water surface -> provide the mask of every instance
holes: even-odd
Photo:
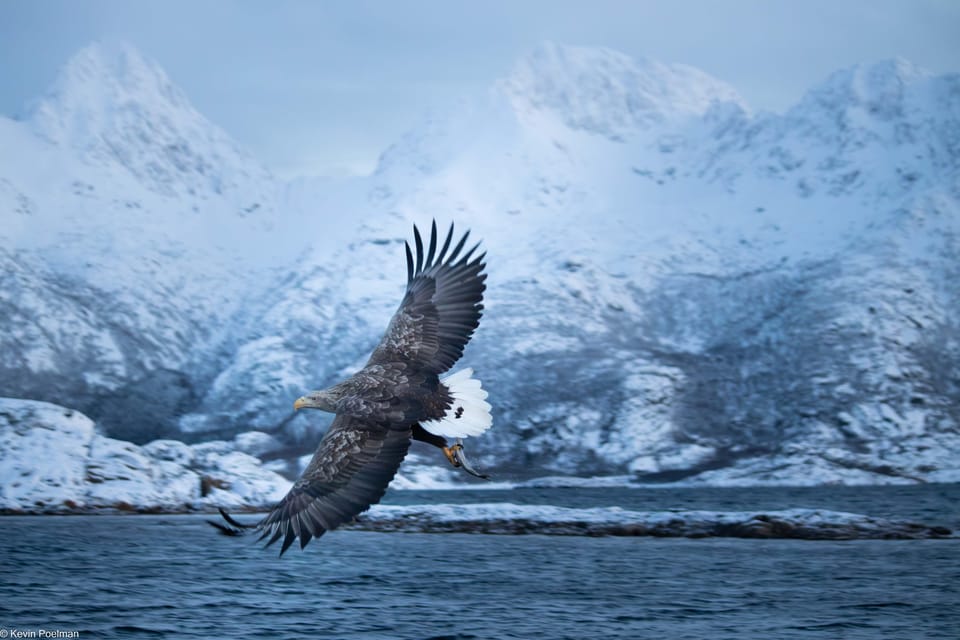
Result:
[[[77,630],[83,638],[155,637],[386,638],[864,638],[960,638],[960,540],[876,541],[833,542],[782,540],[614,538],[440,534],[390,534],[353,531],[332,532],[300,553],[294,548],[281,559],[244,539],[217,536],[200,516],[13,516],[0,519],[0,628]],[[654,498],[675,507],[728,510],[793,507],[839,508],[846,503],[873,505],[874,509],[842,508],[883,516],[951,514],[957,487],[914,492],[842,490],[820,504],[814,489],[798,494],[772,490],[760,497],[743,490],[708,491],[640,490],[531,490],[474,494],[439,492],[390,494],[391,502],[531,501],[569,506],[619,506],[648,510]],[[947,517],[922,519],[945,524]]]

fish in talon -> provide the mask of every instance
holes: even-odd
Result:
[[[467,459],[464,451],[464,447],[458,437],[456,445],[453,448],[454,456],[458,466],[462,467],[466,472],[476,477],[483,479],[490,479],[489,475],[477,471]]]

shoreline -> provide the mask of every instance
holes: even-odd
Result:
[[[394,505],[376,505],[359,516],[357,520],[340,528],[344,530],[396,533],[461,533],[487,535],[532,535],[606,537],[713,538],[832,540],[890,540],[959,539],[958,532],[944,525],[923,523],[906,519],[874,517],[862,514],[828,510],[799,508],[758,511],[719,511],[685,510],[635,511],[614,507],[573,508],[542,504],[497,503]],[[210,516],[220,518],[215,509],[131,508],[90,508],[55,511],[0,510],[2,516]],[[228,510],[234,514],[264,514],[268,509],[249,507]]]

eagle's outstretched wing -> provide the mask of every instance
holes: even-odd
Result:
[[[311,540],[351,520],[381,499],[407,453],[411,439],[411,425],[393,428],[367,422],[339,413],[320,443],[310,463],[288,493],[264,519],[254,525],[241,524],[221,510],[228,523],[241,529],[231,529],[219,523],[210,522],[225,533],[238,534],[242,528],[261,532],[260,540],[268,537],[267,547],[282,537],[281,556],[298,537],[302,549]]]
[[[239,534],[248,529],[260,532],[268,546],[283,537],[281,556],[298,537],[302,548],[312,539],[350,520],[380,500],[410,447],[414,417],[409,420],[366,418],[339,412],[306,469],[280,503],[262,520],[255,524],[241,524],[221,509],[227,525],[210,521],[224,533]],[[485,289],[484,254],[472,258],[480,243],[462,254],[469,232],[450,250],[454,230],[452,224],[439,251],[436,225],[434,221],[427,252],[418,229],[414,227],[416,262],[408,244],[406,248],[408,279],[406,295],[368,363],[386,370],[400,366],[416,379],[428,379],[447,370],[461,357],[464,348],[478,325],[482,310],[482,296]],[[354,376],[351,383],[355,387],[364,381]]]
[[[372,354],[368,364],[372,364],[401,361],[437,374],[447,371],[462,355],[465,346],[478,326],[483,308],[482,301],[485,284],[483,253],[471,259],[479,243],[460,256],[469,235],[468,230],[448,254],[454,231],[452,223],[439,252],[436,221],[431,226],[429,245],[426,252],[418,229],[414,226],[416,261],[408,244],[406,250],[408,283],[405,296],[391,320],[381,341]]]

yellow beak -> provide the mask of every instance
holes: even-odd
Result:
[[[302,397],[296,400],[294,404],[294,410],[298,410],[306,406],[306,398]]]

